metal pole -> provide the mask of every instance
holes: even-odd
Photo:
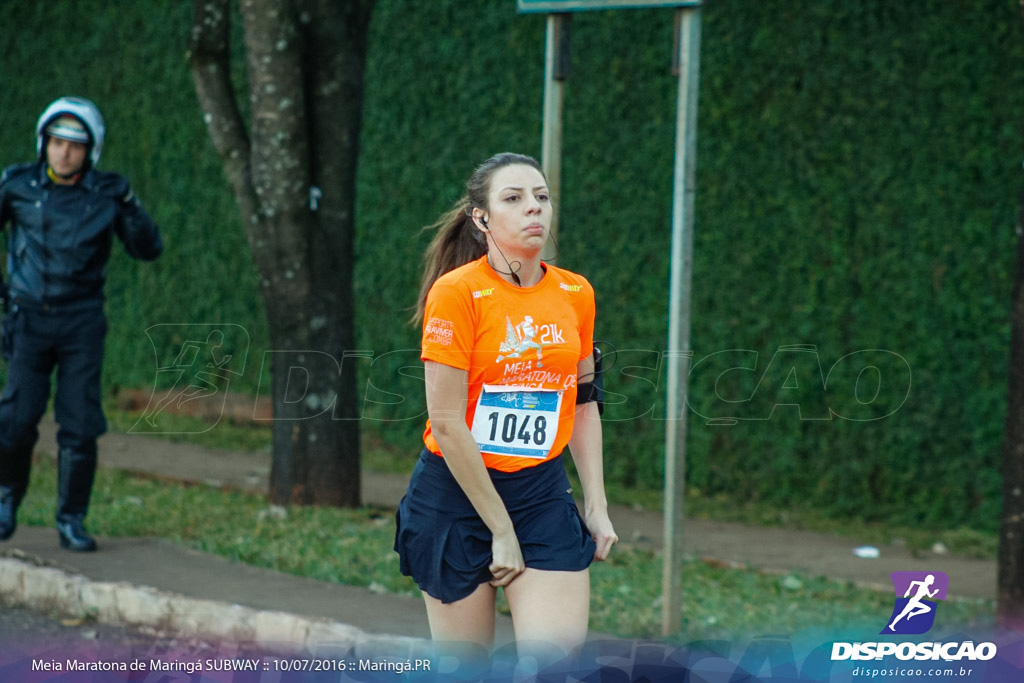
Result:
[[[692,356],[690,345],[690,327],[697,126],[697,111],[701,23],[700,6],[687,6],[676,11],[676,43],[673,63],[678,73],[677,123],[673,197],[669,333],[667,359],[667,398],[664,506],[664,541],[662,599],[663,609],[662,631],[665,636],[681,630],[685,468],[687,424],[687,377]]]
[[[557,252],[555,243],[558,233],[558,212],[561,189],[561,155],[565,80],[568,76],[570,63],[570,45],[571,15],[563,13],[547,15],[542,144],[542,164],[548,183],[553,209],[551,225],[551,236],[542,255],[545,260],[553,263]]]

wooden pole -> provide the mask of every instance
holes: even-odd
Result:
[[[692,357],[690,345],[690,324],[697,128],[697,110],[701,24],[699,6],[687,6],[676,11],[676,41],[673,64],[678,76],[677,123],[673,197],[669,333],[667,357],[667,397],[664,508],[664,542],[662,600],[663,608],[662,631],[665,636],[681,630],[683,548],[685,515],[684,502],[687,423],[687,378]]]
[[[558,234],[558,214],[561,189],[561,156],[565,81],[569,75],[570,57],[571,13],[547,14],[542,144],[542,167],[547,178],[553,209],[550,237],[542,255],[546,261],[554,263],[557,252],[556,241]]]

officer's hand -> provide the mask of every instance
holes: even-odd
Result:
[[[120,177],[115,181],[110,189],[109,195],[118,202],[123,205],[134,203],[135,199],[134,193],[129,182],[126,178]]]

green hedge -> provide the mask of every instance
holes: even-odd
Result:
[[[833,515],[915,524],[995,529],[999,510],[999,467],[1007,359],[1009,295],[1018,204],[1024,71],[1017,4],[1011,0],[926,0],[914,3],[826,0],[710,0],[703,9],[692,336],[694,353],[687,464],[690,486],[709,495],[819,508]],[[235,207],[200,119],[185,59],[191,3],[163,0],[11,4],[0,29],[0,164],[14,163],[33,154],[32,123],[48,101],[68,91],[95,98],[111,130],[102,165],[126,173],[167,234],[168,253],[154,265],[113,258],[108,292],[112,325],[106,371],[107,387],[148,387],[175,338],[154,349],[146,334],[156,324],[235,324],[249,332],[245,372],[230,389],[256,391],[267,337],[248,250]],[[499,150],[540,154],[544,17],[515,14],[513,0],[379,0],[373,22],[359,190],[358,281],[360,347],[375,354],[363,367],[368,384],[367,429],[414,452],[423,406],[416,366],[417,331],[406,324],[427,237],[419,232],[454,200],[475,163]],[[616,485],[660,488],[664,448],[664,382],[676,80],[671,73],[672,10],[584,12],[573,16],[572,75],[567,82],[559,263],[588,275],[598,290],[598,336],[610,351],[607,384],[616,402],[605,411],[608,478]]]

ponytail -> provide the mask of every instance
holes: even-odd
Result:
[[[452,208],[433,224],[424,228],[424,231],[437,231],[427,248],[424,258],[424,270],[415,312],[412,319],[413,323],[420,324],[423,320],[427,294],[435,281],[445,273],[477,259],[487,253],[486,243],[483,235],[477,228],[469,215],[470,205],[468,197],[463,197]]]

